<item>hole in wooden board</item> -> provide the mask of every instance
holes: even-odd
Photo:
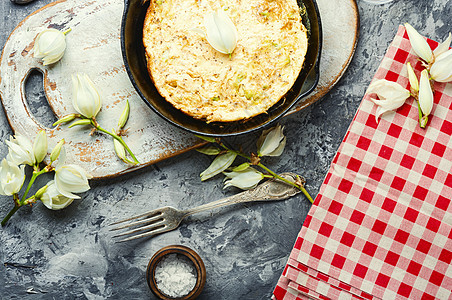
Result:
[[[26,101],[27,101],[30,111],[32,114],[40,124],[48,128],[52,128],[54,123],[58,120],[50,106],[45,94],[44,89],[43,79],[43,75],[40,71],[35,69],[36,70],[31,70],[25,81],[24,89]]]

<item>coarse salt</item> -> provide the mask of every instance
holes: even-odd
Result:
[[[197,278],[196,271],[193,262],[183,255],[177,254],[169,254],[158,263],[155,269],[155,279],[157,286],[160,291],[168,296],[176,298],[184,296],[191,292],[196,284]]]

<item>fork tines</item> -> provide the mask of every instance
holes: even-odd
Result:
[[[109,224],[111,226],[121,224],[123,224],[114,228],[110,229],[110,231],[115,231],[127,228],[131,230],[112,236],[115,238],[125,236],[130,236],[126,238],[116,242],[123,242],[143,237],[157,234],[163,232],[166,226],[164,223],[163,212],[161,211],[152,211],[147,213],[126,219]]]

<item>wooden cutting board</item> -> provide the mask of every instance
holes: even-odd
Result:
[[[124,0],[83,1],[71,0],[60,0],[45,6],[24,19],[14,30],[4,46],[0,64],[0,93],[5,112],[13,131],[33,139],[39,130],[46,129],[49,139],[49,152],[59,140],[64,138],[66,142],[67,162],[78,164],[96,178],[102,178],[120,175],[198,147],[202,142],[191,134],[181,130],[169,124],[150,110],[137,94],[129,80],[124,67],[120,46],[120,28],[124,4]],[[97,118],[100,124],[107,129],[115,128],[127,98],[131,107],[128,135],[124,139],[140,161],[140,165],[132,167],[119,160],[114,153],[112,139],[102,134],[89,135],[90,129],[79,126],[69,129],[66,125],[53,128],[45,128],[33,115],[25,97],[24,84],[32,70],[39,70],[44,76],[44,90],[51,108],[58,118],[73,112],[71,74],[83,72],[88,74],[102,95],[103,107]],[[322,21],[324,39],[322,52],[319,85],[309,97],[300,102],[290,113],[298,111],[311,104],[328,92],[341,77],[351,60],[357,42],[359,18],[356,2],[352,0],[317,0]],[[67,36],[67,48],[63,59],[52,66],[43,66],[41,62],[33,57],[32,52],[35,37],[43,30],[50,27],[62,30],[73,29]]]

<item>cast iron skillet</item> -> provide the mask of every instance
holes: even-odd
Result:
[[[200,135],[217,137],[232,136],[251,132],[269,126],[282,116],[301,99],[313,91],[319,80],[319,69],[322,38],[320,15],[315,0],[298,0],[301,10],[304,24],[308,30],[308,48],[303,68],[293,86],[285,96],[265,113],[251,118],[247,120],[231,122],[217,122],[207,123],[189,116],[175,108],[160,95],[149,76],[146,65],[145,51],[142,41],[142,31],[146,12],[150,1],[134,0],[125,0],[125,8],[122,21],[121,32],[121,43],[122,53],[126,69],[131,81],[138,93],[150,108],[165,120],[178,127]]]

